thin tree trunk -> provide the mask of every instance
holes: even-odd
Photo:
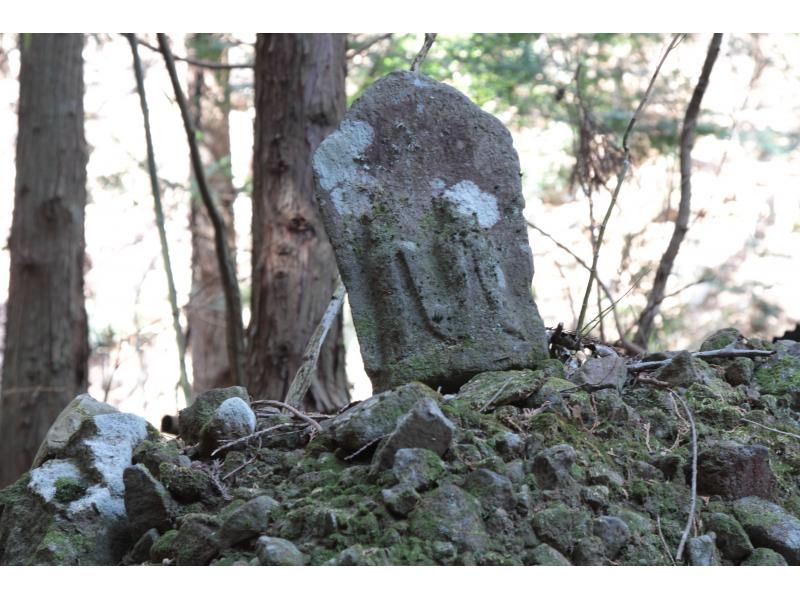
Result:
[[[86,390],[89,348],[83,286],[87,148],[84,137],[82,34],[27,34],[20,37],[21,53],[20,86],[14,211],[9,245],[11,262],[5,350],[0,405],[0,488],[12,482],[29,468],[38,447],[56,416],[75,395]]]
[[[226,346],[227,331],[224,291],[215,249],[213,225],[197,192],[193,191],[190,216],[190,228],[192,236],[192,288],[187,313],[189,332],[189,347],[192,359],[194,393],[199,394],[211,388],[231,386],[234,382]],[[230,105],[229,70],[203,68],[189,64],[189,90],[190,110],[195,130],[201,133],[198,140],[209,186],[218,203],[225,229],[230,255],[235,263],[235,238],[233,206],[235,195],[230,167],[231,150],[229,120]],[[192,34],[188,40],[189,58],[198,58],[215,63],[227,64],[227,50],[215,44],[214,34]]]
[[[328,305],[337,280],[337,269],[333,252],[316,207],[311,162],[312,154],[324,137],[337,126],[345,111],[345,36],[338,34],[263,34],[258,36],[256,48],[256,103],[253,210],[253,281],[251,321],[248,333],[248,380],[250,393],[258,398],[283,400],[301,363],[306,346]],[[341,315],[331,327],[321,352],[316,374],[305,402],[307,408],[322,411],[332,411],[350,401],[345,374]]]
[[[664,298],[666,285],[681,244],[687,232],[691,210],[691,155],[694,144],[696,127],[702,100],[710,79],[710,75],[719,52],[722,34],[714,34],[708,48],[701,74],[686,111],[680,141],[680,160],[681,188],[678,214],[670,242],[660,261],[648,299],[646,306],[640,316],[633,342],[642,347],[647,347],[657,313]]]

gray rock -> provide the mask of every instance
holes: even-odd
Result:
[[[445,467],[440,457],[434,452],[424,448],[401,448],[395,454],[392,470],[400,485],[412,487],[416,490],[425,490],[431,487],[435,482],[445,471]]]
[[[373,470],[385,469],[393,465],[396,452],[403,448],[422,448],[430,450],[438,455],[443,455],[449,447],[456,427],[441,411],[435,400],[426,397],[419,400],[408,414],[399,421],[395,429],[377,450],[373,460]]]
[[[607,560],[605,555],[606,547],[600,538],[593,536],[589,536],[579,539],[572,552],[572,557],[575,564],[583,566],[593,566],[604,565]]]
[[[572,564],[562,553],[545,543],[540,544],[531,551],[531,564],[543,566],[571,566]]]
[[[206,515],[196,514],[191,514],[184,517],[172,546],[175,556],[175,564],[180,565],[208,565],[218,553],[221,547],[216,534],[215,522]]]
[[[699,493],[705,495],[717,495],[727,498],[739,498],[749,496],[771,497],[774,493],[777,485],[776,479],[770,468],[769,459],[769,450],[763,445],[743,445],[734,441],[722,441],[711,445],[699,452],[697,478]]]
[[[443,564],[450,564],[457,555],[457,551],[452,542],[444,541],[434,541],[431,546],[432,550],[432,555],[434,559]]]
[[[180,503],[191,503],[218,496],[218,492],[208,474],[201,469],[192,467],[184,467],[165,462],[160,464],[159,471],[159,478],[171,495]]]
[[[218,539],[223,546],[231,546],[240,542],[257,536],[266,529],[270,522],[272,512],[278,507],[277,501],[266,495],[260,495],[248,501],[240,507],[232,511],[224,520],[218,534]]]
[[[495,441],[495,449],[502,458],[506,461],[512,461],[522,456],[525,450],[525,442],[522,436],[513,432],[508,431],[503,433]]]
[[[439,394],[428,387],[417,382],[412,383],[378,394],[352,407],[332,420],[328,431],[333,437],[336,443],[346,452],[353,453],[379,440],[394,431],[399,420],[406,415],[419,400],[426,397],[434,400]]]
[[[513,508],[516,502],[511,482],[508,478],[488,469],[480,468],[467,475],[463,486],[469,493],[478,498],[486,509],[491,510],[501,508],[507,511]]]
[[[725,513],[717,512],[710,515],[706,520],[706,527],[712,532],[716,533],[716,544],[723,558],[738,563],[750,555],[753,550],[753,546],[745,531],[735,518]]]
[[[716,566],[721,564],[715,542],[716,536],[712,531],[711,533],[689,539],[686,545],[689,564],[693,566]]]
[[[172,527],[177,511],[177,505],[170,495],[161,483],[153,477],[144,465],[139,464],[126,468],[123,475],[125,490],[124,501],[133,539],[138,538],[148,530],[153,528],[161,534]]]
[[[587,475],[587,479],[590,484],[601,485],[608,487],[621,488],[625,485],[625,480],[622,475],[607,466],[602,464],[591,466]]]
[[[162,463],[169,463],[176,466],[187,467],[191,466],[191,460],[187,456],[180,452],[174,440],[166,442],[148,440],[143,440],[135,449],[132,458],[133,465],[141,463],[146,466],[152,475],[158,477],[160,476],[160,467]]]
[[[233,397],[239,397],[249,403],[249,396],[246,388],[239,386],[233,386],[226,388],[211,389],[196,397],[190,406],[180,411],[179,416],[179,428],[181,438],[188,444],[194,444],[200,442],[201,432],[206,425],[210,421],[218,407],[226,400]]]
[[[134,447],[147,437],[150,430],[143,418],[130,414],[123,414],[82,394],[70,403],[51,428],[38,455],[40,464],[5,491],[0,516],[0,564],[117,564],[132,544],[124,500],[123,470],[130,465]]]
[[[650,481],[663,481],[665,476],[663,472],[655,466],[647,462],[636,460],[630,466],[630,474],[632,478]]]
[[[692,356],[690,352],[686,351],[681,351],[674,355],[671,362],[657,369],[653,375],[657,379],[675,386],[688,387],[695,383],[706,385],[710,383],[714,378],[714,374],[710,367],[699,359]]]
[[[790,514],[778,505],[757,497],[745,497],[736,501],[733,506],[735,515],[748,535],[754,546],[761,548],[769,548],[781,554],[790,565],[800,565],[800,520]]]
[[[538,392],[547,377],[547,372],[540,370],[512,370],[510,371],[489,371],[478,374],[461,387],[454,399],[455,404],[463,406],[470,406],[476,409],[480,409],[491,404],[492,408],[510,404],[520,405]]]
[[[571,509],[563,504],[558,504],[533,514],[533,527],[538,537],[564,554],[569,555],[580,539],[589,535],[590,514],[582,509]]]
[[[488,537],[481,515],[481,505],[477,499],[457,486],[450,484],[445,484],[427,493],[412,514],[409,520],[410,532],[424,540],[435,541],[449,541],[463,550],[478,551],[487,547]]]
[[[600,485],[582,486],[580,494],[582,500],[595,511],[603,511],[608,507],[610,495],[610,492],[607,486]]]
[[[725,328],[716,331],[703,340],[700,347],[700,351],[709,351],[727,348],[736,349],[743,349],[748,348],[745,339],[738,329],[734,328]]]
[[[586,385],[595,386],[611,384],[618,390],[621,390],[627,378],[627,369],[625,360],[616,354],[612,354],[604,357],[587,359],[580,368],[576,370],[569,375],[569,380],[579,385]]]
[[[156,529],[149,529],[138,539],[131,551],[126,557],[128,563],[134,563],[139,564],[148,561],[150,557],[150,552],[154,544],[160,537],[160,535]]]
[[[291,542],[285,539],[267,536],[261,536],[257,539],[255,550],[258,560],[261,565],[281,566],[299,566],[305,564],[307,557]]]
[[[547,356],[545,331],[530,291],[533,266],[525,228],[518,159],[507,129],[453,88],[413,72],[395,72],[374,83],[350,109],[338,129],[321,143],[313,158],[320,209],[348,292],[366,370],[375,389],[382,390],[417,379],[435,388],[455,389],[475,374],[485,371],[528,368]]]
[[[780,554],[768,548],[755,548],[748,558],[741,563],[742,566],[789,566],[785,558]]]
[[[256,417],[248,402],[240,397],[230,397],[221,403],[214,412],[211,418],[201,431],[200,454],[204,456],[209,456],[220,446],[225,442],[250,435],[255,431],[256,423]]]
[[[577,456],[575,449],[567,444],[560,444],[543,450],[533,458],[532,471],[540,488],[546,490],[555,489],[561,486],[572,484],[575,482],[569,472],[571,466],[575,463]]]
[[[155,540],[150,549],[149,560],[154,563],[160,564],[166,559],[173,559],[175,555],[175,541],[178,535],[178,530],[174,529],[168,531]]]
[[[748,385],[752,379],[755,367],[752,359],[744,357],[737,357],[725,368],[725,380],[733,386],[744,385]]]
[[[629,527],[621,518],[610,516],[601,516],[593,520],[592,525],[592,533],[601,540],[605,548],[605,553],[608,558],[614,559],[622,548],[631,540],[631,533]]]
[[[420,496],[412,486],[404,485],[400,485],[395,487],[382,490],[381,494],[385,505],[389,511],[398,516],[404,517],[416,507],[420,500]]]

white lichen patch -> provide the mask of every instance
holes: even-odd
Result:
[[[483,228],[491,228],[499,219],[499,213],[497,199],[494,195],[482,191],[473,181],[463,180],[445,191],[444,196],[460,213],[466,216],[476,215],[479,225]]]
[[[326,138],[315,152],[313,159],[313,166],[322,187],[329,192],[336,211],[342,214],[363,214],[369,210],[369,196],[357,190],[369,188],[374,184],[374,179],[368,172],[368,167],[359,163],[364,152],[372,142],[374,137],[373,128],[366,122],[355,120],[346,120],[341,123],[340,127]]]
[[[499,288],[505,290],[507,287],[505,276],[503,271],[500,265],[496,264],[494,269],[497,282]]]
[[[64,478],[72,479],[79,482],[83,480],[83,476],[78,468],[72,460],[57,459],[53,459],[46,462],[39,467],[32,470],[28,488],[32,491],[40,495],[45,501],[50,502],[54,497],[57,489],[55,484],[57,480]]]
[[[433,178],[429,183],[431,189],[436,193],[440,193],[446,188],[446,184],[442,179],[438,178]]]
[[[81,498],[70,503],[69,507],[67,511],[71,519],[75,520],[84,518],[91,520],[95,519],[99,515],[104,518],[115,519],[120,519],[127,516],[124,501],[124,499],[121,494],[113,494],[108,487],[100,485],[94,485],[89,488]]]
[[[122,476],[125,468],[131,465],[132,453],[137,444],[146,438],[147,434],[146,423],[144,419],[133,414],[123,413],[102,414],[93,418],[97,432],[91,437],[84,441],[85,446],[90,450],[92,457],[91,467],[100,475],[113,494],[122,494],[124,490]]]

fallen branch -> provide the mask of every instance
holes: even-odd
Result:
[[[657,528],[658,534],[661,540],[663,546],[667,555],[671,561],[672,565],[676,565],[676,562],[671,553],[669,547],[663,534],[661,526],[660,515],[657,514],[657,520],[656,518]]]
[[[215,449],[211,454],[211,458],[221,451],[241,444],[245,444],[252,440],[257,439],[268,433],[281,428],[292,427],[296,424],[286,423],[281,423],[240,438],[233,440],[222,445]]]
[[[784,435],[800,440],[800,435],[770,427],[743,417],[742,416],[741,420],[746,422],[760,427],[770,431],[776,433]]]
[[[191,389],[188,382],[185,363],[186,342],[180,322],[174,279],[169,252],[169,248],[166,234],[164,216],[153,148],[148,107],[145,90],[143,70],[137,47],[137,39],[134,34],[124,34],[130,43],[133,59],[134,71],[144,124],[147,156],[147,163],[154,203],[156,225],[159,236],[164,267],[167,280],[168,296],[172,314],[173,325],[178,349],[179,365],[179,384],[182,389],[187,406],[192,404]]]
[[[751,349],[719,349],[692,353],[691,356],[703,359],[722,358],[749,357],[764,357],[772,355],[776,352],[774,351]],[[635,372],[658,368],[670,363],[674,360],[671,358],[665,360],[640,362],[627,365],[628,372]]]
[[[192,167],[201,197],[213,226],[215,246],[221,277],[227,317],[227,346],[230,364],[235,384],[243,387],[246,383],[244,360],[244,338],[241,299],[234,265],[229,253],[224,221],[212,198],[205,176],[203,166],[186,100],[179,82],[174,61],[166,35],[157,34],[160,51],[164,57],[176,100],[179,106],[190,150]]]
[[[511,382],[511,380],[509,377],[494,394],[487,403],[484,404],[479,410],[479,412],[485,412],[493,403]]]
[[[329,330],[342,306],[345,293],[345,286],[339,277],[338,282],[330,302],[309,341],[303,356],[301,365],[296,374],[289,388],[283,405],[299,408],[310,387],[322,346]]]
[[[684,547],[693,524],[696,506],[697,492],[697,435],[696,428],[692,413],[683,399],[674,391],[670,391],[671,395],[680,402],[688,417],[690,423],[692,436],[692,455],[691,478],[691,495],[688,520],[680,541],[676,554],[675,560],[680,562],[682,557]]]
[[[389,436],[389,434],[385,434],[374,439],[368,442],[368,443],[361,447],[353,453],[349,455],[344,457],[343,460],[348,461],[354,458],[366,450],[370,447],[373,446],[385,438]]]
[[[275,407],[281,409],[285,409],[289,411],[299,418],[311,425],[318,432],[322,432],[322,426],[306,414],[293,406],[279,401],[269,400],[261,400],[257,403]]]

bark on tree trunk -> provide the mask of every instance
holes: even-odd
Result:
[[[197,395],[211,388],[231,386],[235,381],[230,367],[227,346],[225,299],[214,242],[214,229],[198,193],[193,191],[190,218],[190,228],[192,235],[192,288],[187,313],[189,332],[189,349],[192,357],[193,391]],[[229,117],[230,108],[229,71],[205,69],[189,65],[189,101],[195,130],[203,134],[197,141],[202,153],[208,183],[217,202],[225,224],[230,254],[235,261],[235,240],[233,204],[235,195],[230,167],[230,140]],[[227,50],[215,45],[212,34],[195,34],[187,41],[191,57],[222,63],[227,62]]]
[[[67,403],[87,387],[88,336],[83,287],[87,149],[84,137],[82,34],[27,34],[20,37],[21,55],[15,198],[9,247],[11,264],[0,414],[0,488],[12,482],[29,468],[37,449],[52,422]]]
[[[248,332],[248,386],[251,394],[259,398],[283,400],[300,365],[304,350],[334,291],[337,271],[334,255],[315,203],[311,158],[320,141],[337,126],[345,111],[345,36],[340,34],[263,34],[258,36],[256,51],[256,99],[253,211],[253,251],[251,321]],[[320,356],[316,377],[306,398],[306,409],[331,411],[350,402],[345,373],[341,315],[329,332]]]

